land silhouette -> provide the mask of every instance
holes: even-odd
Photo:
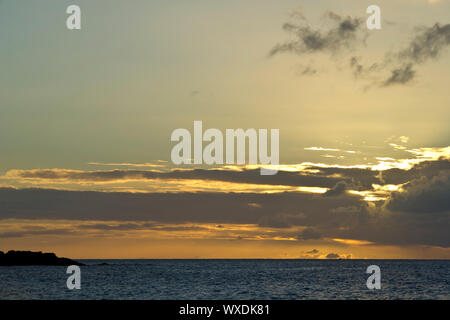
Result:
[[[56,256],[55,253],[47,253],[27,251],[17,251],[11,250],[6,253],[0,251],[0,266],[18,266],[35,265],[58,266],[63,266],[76,265],[80,266],[84,264],[67,258],[61,258]]]

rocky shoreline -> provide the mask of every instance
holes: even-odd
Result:
[[[76,265],[80,266],[84,264],[67,258],[62,258],[58,257],[53,253],[47,253],[27,251],[17,251],[11,250],[6,253],[0,251],[0,266],[29,266],[34,265],[57,266],[63,266]]]

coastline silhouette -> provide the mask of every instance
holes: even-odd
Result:
[[[68,258],[61,258],[56,256],[55,253],[49,253],[26,251],[17,251],[11,250],[6,253],[0,251],[0,266],[16,266],[35,265],[58,266],[63,266],[76,265],[81,266],[85,264],[83,264]]]

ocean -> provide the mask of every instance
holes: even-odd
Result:
[[[280,299],[294,300],[299,299],[450,299],[450,260],[286,260],[77,260],[87,265],[81,267],[81,290],[69,290],[66,285],[67,278],[66,267],[48,266],[26,266],[0,267],[0,299],[48,299],[52,300],[67,299],[199,299],[249,299],[253,300]],[[369,290],[366,285],[367,277],[366,270],[369,265],[378,265],[381,271],[381,290]]]

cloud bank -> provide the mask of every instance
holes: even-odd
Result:
[[[424,161],[407,170],[390,169],[380,172],[360,168],[318,167],[316,175],[330,186],[329,194],[320,194],[297,192],[262,193],[216,192],[193,192],[162,193],[158,192],[141,194],[122,192],[67,191],[42,189],[26,189],[0,188],[1,211],[0,219],[37,219],[89,221],[106,221],[95,228],[109,231],[156,227],[160,224],[243,224],[276,229],[279,237],[307,241],[323,239],[352,239],[361,243],[404,245],[425,245],[450,247],[450,214],[449,191],[450,162],[447,158],[434,161]],[[387,184],[402,183],[401,188],[386,193],[386,199],[374,202],[366,201],[361,195],[352,193],[350,189],[367,185],[382,179]],[[306,178],[297,172],[288,172],[276,183],[288,183],[297,184],[309,181],[317,182],[306,174]],[[219,179],[241,179],[233,172],[210,172],[196,171],[195,173]],[[32,177],[60,177],[54,173],[33,171]],[[89,177],[92,173],[96,178],[98,173],[93,172],[86,175],[75,174],[77,179]],[[246,179],[257,179],[252,172],[244,172]],[[111,225],[107,221],[124,221],[123,225]],[[149,223],[145,226],[132,224],[126,221]],[[101,172],[100,177],[110,177],[110,173]],[[186,180],[185,173],[175,172],[168,175],[179,174]],[[125,173],[120,172],[119,177],[127,177]],[[40,230],[29,230],[28,232],[40,232]],[[265,177],[257,176],[264,181]]]

